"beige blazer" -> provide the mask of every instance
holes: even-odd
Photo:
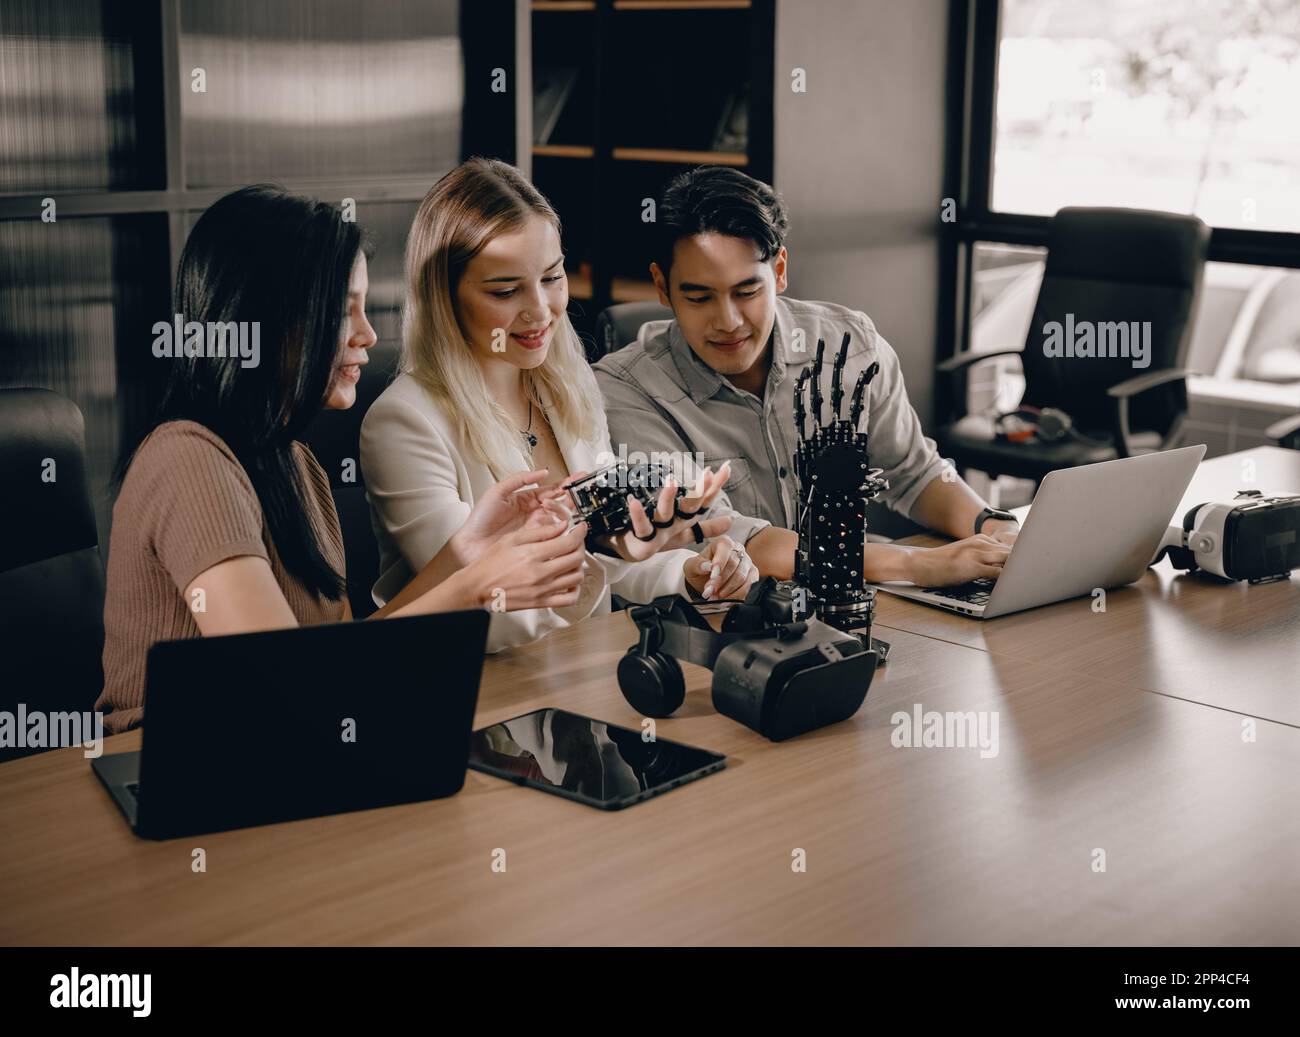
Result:
[[[373,589],[374,601],[381,606],[426,565],[465,522],[477,498],[496,482],[486,464],[471,458],[447,414],[410,374],[401,374],[370,407],[361,428],[361,465],[380,553],[380,576]],[[588,554],[589,569],[576,605],[563,608],[492,613],[487,648],[491,653],[540,639],[552,630],[570,626],[592,615],[610,612],[611,590],[636,603],[646,603],[663,594],[686,594],[683,565],[692,552],[672,549],[635,564],[601,555]],[[597,470],[599,455],[612,453],[603,412],[600,408],[597,435],[589,441],[570,440],[558,426],[554,430],[569,472]],[[521,446],[517,470],[529,467]]]

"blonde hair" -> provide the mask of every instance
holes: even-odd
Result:
[[[520,467],[521,436],[504,408],[491,396],[457,314],[456,292],[467,265],[495,237],[518,230],[532,217],[542,218],[560,232],[560,221],[551,205],[517,168],[497,160],[473,158],[442,177],[423,199],[409,232],[405,255],[406,300],[403,308],[401,370],[408,372],[452,415],[467,449],[499,479]],[[546,359],[536,368],[522,372],[524,390],[537,406],[543,403],[542,389],[549,400],[547,418],[574,439],[590,440],[598,429],[599,392],[579,340],[566,314],[557,322]]]

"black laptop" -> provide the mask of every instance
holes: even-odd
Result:
[[[463,785],[489,620],[487,612],[476,610],[404,618],[332,624],[249,634],[159,642],[148,655],[142,751],[102,756],[91,764],[140,837],[164,839],[444,797],[456,793]]]

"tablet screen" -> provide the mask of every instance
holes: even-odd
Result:
[[[468,765],[475,769],[600,806],[624,805],[642,799],[724,766],[725,756],[663,739],[644,741],[640,732],[549,707],[473,732]]]

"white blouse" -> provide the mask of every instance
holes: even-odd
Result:
[[[361,427],[361,464],[380,554],[380,575],[371,595],[379,606],[397,594],[442,548],[467,519],[477,498],[496,482],[487,465],[471,457],[451,420],[410,373],[401,374],[369,408]],[[489,653],[540,639],[552,630],[570,626],[592,615],[610,612],[611,590],[632,602],[647,603],[664,594],[687,594],[683,566],[693,552],[681,549],[660,552],[641,562],[631,563],[603,555],[587,553],[588,568],[577,604],[561,608],[492,613],[489,628]],[[598,408],[598,429],[590,441],[571,441],[558,425],[552,427],[569,472],[596,471],[600,454],[611,457],[609,436],[603,410]],[[521,446],[518,471],[530,468]]]

